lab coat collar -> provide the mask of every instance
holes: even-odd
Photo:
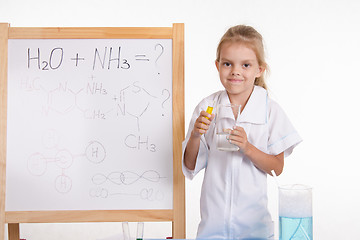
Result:
[[[254,88],[247,103],[240,116],[238,120],[238,122],[246,122],[256,124],[265,124],[267,121],[267,109],[268,95],[267,91],[263,88],[258,86],[254,86]],[[223,91],[220,97],[220,102],[223,103],[230,103],[230,101],[226,92],[227,91]]]

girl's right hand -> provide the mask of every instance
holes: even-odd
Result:
[[[214,114],[210,114],[205,111],[201,111],[200,116],[196,119],[192,133],[193,136],[196,137],[200,137],[201,135],[206,133],[209,128],[209,126],[214,118],[215,116]]]

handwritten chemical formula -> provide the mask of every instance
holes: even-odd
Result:
[[[158,208],[159,205],[171,208],[172,202],[172,61],[172,41],[168,39],[76,39],[46,40],[35,39],[31,40],[9,40],[9,74],[8,95],[8,135],[20,137],[8,139],[8,159],[19,159],[15,161],[9,161],[7,185],[19,184],[25,194],[29,188],[34,194],[28,194],[29,201],[35,201],[39,195],[43,198],[42,202],[53,202],[58,200],[59,196],[64,199],[57,209],[75,209],[85,203],[86,209],[101,209],[104,200],[109,208],[118,208],[119,204],[128,209],[140,206],[144,209]],[[30,209],[42,210],[47,208],[46,204],[42,206],[28,204]],[[18,210],[18,203],[14,202],[6,206]],[[11,192],[6,197],[17,198],[19,193]],[[20,174],[24,177],[17,181],[10,176]],[[23,152],[18,151],[18,145],[26,146]],[[72,202],[65,199],[79,199]]]

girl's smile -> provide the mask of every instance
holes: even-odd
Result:
[[[244,81],[243,79],[238,79],[232,78],[227,80],[230,81],[232,83],[240,83]]]

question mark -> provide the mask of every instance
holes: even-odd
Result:
[[[159,43],[155,45],[155,51],[158,51],[156,50],[158,46],[161,48],[161,52],[160,53],[156,59],[155,61],[155,65],[157,66],[157,62],[160,57],[163,53],[164,51],[164,47],[160,44]],[[158,74],[160,74],[159,71]]]
[[[169,90],[165,89],[162,90],[162,95],[164,95],[164,92],[167,92],[168,96],[166,98],[162,103],[162,108],[164,108],[164,103],[170,98],[170,94]],[[164,116],[164,114],[161,115]]]

